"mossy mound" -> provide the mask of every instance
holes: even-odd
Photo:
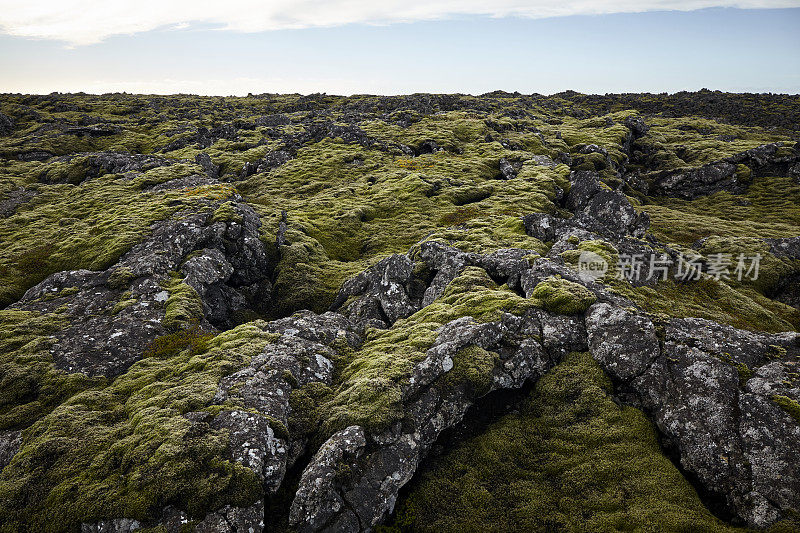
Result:
[[[226,431],[198,427],[185,415],[191,412],[220,409],[211,405],[220,378],[242,367],[268,343],[276,338],[252,322],[214,337],[195,330],[184,330],[156,340],[142,359],[106,387],[77,393],[25,431],[24,445],[0,475],[0,531],[62,531],[78,529],[80,524],[116,516],[145,520],[156,518],[166,505],[177,505],[195,517],[229,504],[247,506],[261,497],[260,481],[254,472],[240,464],[226,459],[229,442]]]
[[[597,299],[596,295],[581,285],[558,277],[550,277],[537,285],[531,294],[532,298],[540,300],[544,308],[553,313],[567,315],[579,314],[585,312]]]

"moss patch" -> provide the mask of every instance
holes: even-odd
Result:
[[[23,447],[0,475],[0,522],[2,531],[19,531],[23,524],[30,530],[60,531],[78,528],[80,523],[123,516],[143,520],[156,518],[165,505],[176,505],[196,517],[227,504],[242,506],[250,505],[261,496],[260,482],[254,472],[225,458],[228,444],[227,433],[204,427],[196,428],[183,414],[209,407],[220,378],[242,367],[276,337],[262,330],[263,323],[256,322],[235,328],[213,338],[190,331],[157,340],[144,358],[105,388],[76,394],[24,432]]]
[[[540,300],[544,308],[553,313],[568,315],[584,313],[597,299],[593,293],[581,285],[558,277],[550,277],[537,285],[531,294],[532,298]]]
[[[781,395],[773,395],[772,400],[788,413],[800,425],[800,403],[788,397]]]

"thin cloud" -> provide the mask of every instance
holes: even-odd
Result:
[[[261,0],[109,0],[60,0],[54,1],[0,0],[0,32],[16,36],[63,41],[74,46],[95,44],[115,35],[129,35],[161,28],[183,28],[192,23],[213,24],[230,31],[249,32],[336,26],[351,24],[385,24],[437,20],[459,15],[540,18],[576,15],[622,13],[667,10],[687,11],[712,7],[767,8],[800,7],[799,0],[542,0],[499,0],[491,2],[471,0],[386,1],[362,0]]]

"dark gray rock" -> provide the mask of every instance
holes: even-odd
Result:
[[[17,430],[9,430],[5,431],[0,431],[0,471],[8,465],[16,454],[22,443],[21,431]]]
[[[614,239],[618,239],[625,236],[642,237],[649,227],[649,216],[645,213],[638,214],[622,192],[609,189],[601,183],[597,174],[590,171],[577,171],[570,174],[571,188],[565,199],[565,207],[576,214],[571,223],[589,231]]]
[[[400,318],[405,318],[420,308],[422,304],[424,285],[417,283],[414,277],[414,263],[405,255],[396,254],[381,261],[369,269],[350,279],[344,283],[331,308],[349,317],[362,328],[371,327],[386,328]]]
[[[142,524],[137,520],[126,518],[117,518],[119,519],[105,520],[90,524],[86,523],[81,525],[81,533],[131,533],[142,528]]]
[[[800,426],[772,400],[776,394],[798,400],[800,393],[796,380],[789,379],[789,374],[800,360],[800,335],[793,333],[771,335],[751,333],[700,319],[673,319],[666,323],[661,338],[649,318],[632,311],[599,304],[588,310],[586,323],[592,355],[625,391],[632,391],[634,401],[652,415],[666,445],[678,455],[682,467],[693,475],[707,492],[717,494],[732,513],[750,526],[767,527],[800,504],[800,464],[795,459],[800,442]],[[741,373],[743,368],[755,369],[752,377]],[[778,354],[781,359],[770,362]]]
[[[518,168],[515,168],[515,166],[505,158],[501,158],[499,162],[500,177],[504,179],[512,179],[516,177],[518,172]]]
[[[203,151],[195,156],[195,162],[202,167],[208,177],[212,179],[217,179],[219,176],[219,166],[213,163],[213,162],[208,154]]]
[[[788,176],[794,178],[796,182],[800,183],[800,163],[797,163],[790,167],[790,168],[788,172]]]
[[[421,142],[415,152],[418,155],[429,153],[433,153],[443,150],[436,142],[437,141],[429,140]]]
[[[115,135],[123,132],[121,127],[109,124],[104,125],[80,126],[67,128],[63,133],[70,135],[75,135],[79,137],[87,136],[92,137],[102,137]]]
[[[289,435],[276,430],[276,422],[286,429],[291,411],[289,396],[292,390],[313,382],[331,385],[333,377],[335,352],[331,346],[340,339],[353,348],[360,347],[361,339],[354,331],[354,326],[344,316],[334,313],[319,315],[309,312],[302,312],[291,317],[274,321],[265,326],[266,331],[281,335],[276,342],[268,345],[261,354],[253,358],[248,366],[221,380],[213,402],[222,405],[231,400],[248,411],[224,411],[211,422],[212,427],[228,429],[230,435],[231,458],[256,472],[261,477],[266,494],[272,494],[279,488],[286,471],[303,451],[305,441],[291,441]]]
[[[14,129],[14,121],[8,116],[4,114],[0,113],[0,136],[4,136],[12,134]]]
[[[745,189],[745,185],[739,182],[736,177],[736,165],[726,161],[721,161],[699,167],[677,172],[671,171],[665,171],[654,176],[652,192],[658,195],[688,199],[692,199],[723,190],[728,190],[739,193]]]
[[[53,157],[53,154],[49,152],[38,150],[33,150],[20,153],[17,156],[18,160],[28,162],[34,161],[38,161],[42,162],[47,160]]]
[[[0,218],[5,218],[14,214],[19,206],[24,204],[31,200],[38,192],[33,190],[22,188],[18,188],[7,193],[5,197],[0,202]]]
[[[591,307],[586,315],[586,326],[589,336],[589,345],[593,356],[614,379],[625,382],[630,381],[644,373],[660,354],[660,345],[653,324],[649,319],[635,314],[623,308],[601,303]]]
[[[548,156],[544,155],[535,155],[528,161],[530,161],[537,165],[551,168],[555,168],[559,163],[555,161]]]
[[[653,182],[652,192],[657,195],[688,199],[692,199],[724,190],[735,192],[743,192],[749,185],[751,177],[746,175],[743,179],[737,175],[737,165],[746,165],[755,177],[768,175],[791,176],[792,170],[800,159],[800,151],[795,147],[790,155],[777,155],[781,143],[773,143],[754,148],[730,157],[695,168],[663,171],[653,173],[648,176]]]
[[[208,515],[200,522],[194,525],[193,532],[198,533],[261,533],[264,529],[264,501],[259,501],[252,506],[245,508],[228,506]],[[180,527],[172,529],[167,527],[167,532],[180,531]],[[184,521],[181,526],[186,525]]]
[[[415,365],[410,379],[403,389],[404,420],[377,434],[371,434],[356,426],[333,435],[305,469],[290,515],[290,524],[300,532],[313,531],[361,531],[370,529],[386,518],[393,510],[399,491],[411,478],[441,432],[459,423],[467,410],[477,398],[493,390],[519,388],[527,381],[543,374],[553,363],[535,337],[542,330],[535,313],[521,317],[505,314],[500,321],[480,324],[469,317],[460,318],[440,327],[435,344],[427,351],[426,358]],[[477,346],[498,354],[487,390],[476,390],[468,383],[440,387],[440,382],[454,367],[453,357],[459,350],[469,346]]]
[[[253,162],[249,162],[245,163],[240,172],[240,177],[245,178],[254,174],[267,172],[284,164],[293,158],[292,154],[288,151],[284,150],[271,151],[260,160]]]
[[[265,249],[259,238],[260,219],[246,203],[234,202],[241,220],[212,222],[214,203],[207,210],[188,215],[181,213],[155,225],[152,235],[126,253],[115,265],[102,272],[83,270],[58,272],[29,290],[13,308],[51,313],[65,305],[68,326],[54,334],[55,342],[51,349],[56,368],[66,371],[111,377],[118,375],[140,358],[153,339],[168,332],[163,324],[169,292],[164,286],[170,279],[169,272],[182,271],[186,281],[199,295],[205,312],[198,325],[207,329],[231,327],[235,312],[252,307],[239,287],[268,282],[269,266]],[[186,260],[194,251],[196,256]]]
[[[638,115],[633,115],[626,118],[624,122],[625,126],[630,129],[634,139],[641,137],[647,134],[649,130],[649,126],[645,122],[644,118]]]
[[[777,239],[764,239],[770,246],[770,253],[779,257],[785,257],[795,259],[800,259],[800,236],[796,237]]]
[[[327,531],[358,531],[362,529],[358,518],[339,492],[337,475],[342,468],[351,465],[355,467],[355,461],[360,458],[367,444],[365,434],[360,426],[351,426],[332,435],[320,448],[303,474],[290,513],[290,522],[297,525],[298,532]]]
[[[71,162],[78,158],[85,158],[85,171],[79,182],[96,178],[105,174],[122,174],[132,178],[137,174],[156,168],[174,165],[177,160],[170,160],[162,157],[145,154],[132,154],[121,152],[91,152],[89,153],[79,153],[67,156],[58,157],[55,162]],[[47,183],[55,183],[64,181],[60,175],[52,178],[46,171],[39,177],[40,181]]]

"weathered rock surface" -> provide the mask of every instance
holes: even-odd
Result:
[[[657,334],[653,322],[644,315],[598,303],[587,312],[586,322],[591,353],[603,367],[653,418],[668,446],[679,458],[682,467],[696,477],[705,491],[716,494],[730,512],[751,526],[766,527],[800,504],[800,465],[795,459],[800,440],[800,425],[772,399],[777,395],[798,400],[800,396],[797,379],[788,378],[800,362],[800,335],[793,333],[774,335],[754,334],[700,319],[673,319],[664,324],[662,333]]]
[[[11,118],[4,114],[0,113],[0,136],[8,135],[12,133],[14,129],[14,122]]]
[[[70,180],[73,184],[96,178],[104,174],[116,174],[139,173],[159,167],[172,165],[176,161],[156,156],[144,154],[131,154],[119,152],[91,152],[59,157],[54,162],[69,163],[78,158],[85,160],[83,169],[79,178]],[[47,170],[40,175],[40,181],[47,183],[58,183],[66,181],[60,174],[52,178]]]
[[[254,174],[266,172],[283,164],[290,160],[293,157],[289,151],[283,150],[278,150],[268,153],[265,157],[258,161],[245,163],[240,173],[240,177],[244,178]]]
[[[342,315],[331,313],[320,315],[307,312],[272,322],[267,326],[267,331],[280,335],[276,342],[267,346],[264,352],[253,359],[250,365],[221,380],[214,402],[223,405],[230,400],[245,407],[248,411],[223,411],[211,424],[217,427],[222,427],[230,431],[232,458],[255,471],[261,478],[267,495],[274,493],[280,485],[287,470],[304,451],[305,442],[291,439],[285,432],[291,411],[289,400],[291,391],[312,382],[330,385],[333,378],[335,351],[332,347],[339,340],[354,348],[359,347],[362,341],[354,331],[353,325]],[[275,427],[282,428],[282,433],[276,434]]]
[[[121,373],[140,357],[152,340],[168,331],[164,321],[168,310],[170,271],[180,271],[185,283],[199,295],[203,311],[196,319],[205,327],[230,327],[235,313],[252,307],[241,290],[268,283],[269,266],[264,246],[258,236],[259,219],[248,205],[237,202],[234,208],[239,220],[213,221],[213,209],[189,214],[183,213],[155,225],[151,236],[122,256],[115,265],[103,271],[76,270],[56,273],[30,289],[11,308],[51,313],[61,310],[69,325],[57,332],[52,350],[56,368],[66,371],[111,377]]]
[[[2,200],[0,200],[0,218],[8,217],[15,213],[18,207],[30,201],[37,193],[35,191],[23,188],[19,188],[8,192]]]
[[[774,175],[783,176],[790,175],[792,169],[800,159],[800,154],[795,146],[792,155],[781,155],[777,153],[781,145],[775,143],[760,146],[725,159],[696,168],[673,171],[664,171],[653,173],[650,177],[653,181],[652,193],[659,195],[689,199],[711,194],[723,190],[734,192],[741,192],[745,190],[754,176]],[[745,165],[752,173],[740,174],[738,165]]]
[[[544,241],[555,241],[571,235],[574,229],[583,230],[583,235],[594,233],[616,242],[627,236],[638,238],[643,237],[649,226],[649,217],[646,212],[637,213],[623,193],[610,189],[600,181],[599,176],[593,171],[577,171],[570,174],[570,190],[564,200],[565,207],[574,213],[574,217],[567,219],[560,218],[544,213],[538,213],[527,215],[523,218],[528,234]]]
[[[505,314],[500,321],[480,324],[468,317],[455,320],[441,327],[436,342],[427,352],[427,357],[414,367],[411,378],[403,391],[405,417],[401,421],[379,434],[368,434],[360,427],[354,426],[333,435],[306,467],[291,509],[290,522],[298,531],[362,531],[372,527],[392,513],[400,488],[409,481],[441,432],[461,421],[466,411],[478,397],[497,389],[519,388],[529,379],[535,379],[553,365],[539,341],[532,337],[541,334],[541,324],[537,312],[521,317]],[[450,387],[441,382],[455,368],[453,359],[458,350],[474,346],[497,354],[490,381],[483,391],[468,383]]]
[[[10,431],[0,431],[0,471],[7,465],[18,451],[22,441],[21,431],[15,430]]]
[[[201,166],[204,170],[209,178],[213,179],[217,179],[219,176],[219,166],[213,163],[213,162],[208,154],[204,152],[202,152],[195,157],[195,162]]]

